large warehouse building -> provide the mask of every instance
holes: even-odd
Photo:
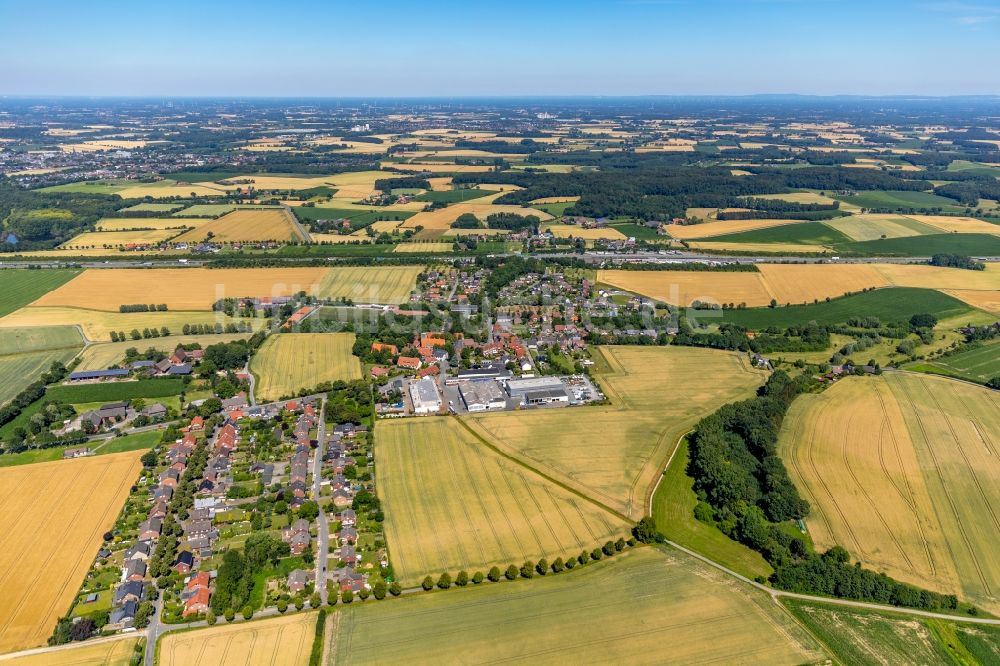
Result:
[[[535,377],[537,378],[512,379],[507,382],[507,392],[513,398],[519,398],[524,405],[539,405],[555,403],[569,403],[569,397],[563,382],[559,377]]]
[[[459,383],[459,392],[468,412],[478,412],[494,410],[502,410],[506,408],[507,399],[505,394],[497,382],[490,380],[483,380],[479,381],[467,381]]]
[[[414,413],[419,415],[424,414],[435,414],[439,412],[441,408],[442,402],[438,392],[435,380],[431,377],[426,377],[410,384],[409,390],[413,406]]]

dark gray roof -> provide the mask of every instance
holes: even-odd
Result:
[[[110,369],[106,370],[83,371],[74,372],[69,375],[69,380],[80,380],[115,377],[126,377],[130,372],[126,369]]]

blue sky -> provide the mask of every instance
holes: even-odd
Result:
[[[1000,1],[832,0],[463,0],[396,1],[380,0],[276,2],[240,1],[107,2],[0,0],[0,94],[14,95],[373,96],[731,94],[774,93],[835,94],[1000,94]]]

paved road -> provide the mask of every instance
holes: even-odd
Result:
[[[320,594],[323,604],[327,603],[327,588],[326,584],[329,547],[329,527],[326,512],[321,505],[318,517],[318,539],[316,563],[315,585]],[[321,499],[320,492],[320,485],[323,459],[325,455],[325,420],[324,416],[326,397],[321,398],[318,414],[317,439],[318,444],[315,453],[313,465],[313,498],[319,504]]]
[[[146,633],[147,641],[145,646],[144,661],[144,666],[154,666],[156,644],[159,636],[170,630],[170,627],[161,623],[160,618],[162,610],[162,592],[160,596],[154,603],[154,610],[150,618],[150,622],[146,629]]]

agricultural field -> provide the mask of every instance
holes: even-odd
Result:
[[[940,209],[946,212],[959,212],[964,211],[965,207],[959,206],[956,200],[939,196],[929,192],[909,191],[864,191],[852,196],[833,195],[833,199],[865,209],[896,209],[901,210],[924,209]]]
[[[977,382],[984,383],[995,377],[1000,377],[1000,342],[984,343],[980,347],[941,358],[926,362],[920,362],[908,369],[945,375]]]
[[[486,584],[470,589],[406,597],[391,603],[345,607],[328,621],[335,622],[330,664],[439,664],[454,661],[459,644],[462,663],[615,663],[644,664],[735,663],[797,664],[822,661],[823,653],[809,636],[762,594],[724,578],[718,572],[674,551],[644,548],[564,574],[523,582]]]
[[[139,639],[135,637],[128,637],[122,639],[97,643],[73,644],[62,646],[56,650],[35,654],[4,659],[1,662],[6,666],[130,666],[132,656]]]
[[[451,204],[469,201],[477,199],[494,194],[494,192],[474,187],[476,188],[462,188],[445,191],[432,191],[416,196],[416,200],[424,202],[436,202],[440,203]]]
[[[889,287],[806,305],[795,305],[772,308],[753,308],[708,312],[706,319],[730,322],[755,331],[773,326],[782,327],[807,324],[812,321],[822,325],[842,324],[852,317],[876,316],[883,322],[896,321],[907,321],[913,314],[924,313],[934,314],[940,320],[958,317],[972,313],[971,308],[959,299],[935,290],[906,287]]]
[[[490,203],[467,203],[455,204],[436,210],[417,213],[405,221],[401,228],[414,228],[419,225],[425,230],[421,233],[429,236],[439,236],[446,232],[461,215],[468,213],[483,221],[491,214],[502,213],[508,213],[525,216],[534,215],[543,221],[553,218],[548,213],[515,205],[501,205]],[[500,196],[502,192],[495,195]]]
[[[169,311],[196,310],[210,310],[213,303],[222,298],[252,296],[290,296],[300,291],[315,292],[329,269],[304,267],[300,268],[275,268],[207,269],[203,268],[97,269],[85,271],[75,279],[35,301],[32,306],[71,307],[118,312],[119,305],[142,303],[167,304]]]
[[[611,270],[597,271],[597,282],[601,285],[606,285],[652,298],[659,301],[676,305],[687,306],[696,300],[707,302],[745,304],[750,307],[767,305],[773,297],[761,274],[756,272],[658,271]]]
[[[159,666],[281,666],[306,666],[314,639],[316,620],[316,613],[297,613],[287,616],[231,625],[218,626],[195,631],[166,634],[161,640],[159,647]]]
[[[826,225],[835,229],[854,241],[869,241],[884,238],[895,238],[908,237],[941,233],[936,228],[918,221],[915,216],[910,216],[879,214],[863,214],[846,216],[824,221]]]
[[[456,420],[445,416],[381,422],[376,429],[376,460],[380,478],[379,493],[386,511],[385,532],[396,574],[404,585],[418,584],[425,575],[502,566],[588,550],[627,534],[629,527],[625,521],[541,477],[493,451]]]
[[[146,328],[166,328],[175,335],[182,331],[184,324],[221,325],[247,323],[255,330],[262,327],[266,320],[233,318],[219,312],[204,311],[192,312],[147,312],[127,313],[109,312],[71,307],[32,307],[23,308],[0,319],[0,329],[7,328],[59,326],[79,326],[89,341],[102,342],[109,341],[111,331],[129,333],[134,329],[141,332]],[[136,340],[134,345],[139,346],[148,341]]]
[[[746,242],[740,241],[686,241],[687,247],[693,250],[736,252],[768,254],[782,254],[823,253],[832,254],[829,249],[821,246],[798,243],[760,243]]]
[[[40,327],[38,328],[0,328],[0,392],[0,405],[4,404],[37,379],[56,361],[66,364],[76,356],[83,347],[84,341],[78,329],[74,327]]]
[[[0,653],[44,645],[60,615],[65,613],[101,543],[101,535],[111,527],[139,472],[139,451],[118,454],[5,468],[0,469],[0,533],[3,547],[0,551],[0,586],[4,591],[0,604]]]
[[[157,244],[167,240],[177,235],[180,231],[176,229],[162,228],[164,229],[150,229],[130,231],[107,231],[87,232],[80,234],[60,245],[60,249],[70,250],[75,249],[100,248],[118,248],[133,245],[144,245]]]
[[[869,264],[760,264],[758,268],[770,292],[779,304],[806,303],[841,296],[850,292],[859,292],[866,288],[889,286],[895,284],[879,271],[877,265]],[[899,284],[895,286],[919,286]]]
[[[697,224],[690,224],[686,225],[676,224],[665,225],[665,229],[671,237],[682,240],[688,240],[708,238],[747,231],[776,227],[792,224],[800,224],[802,220],[784,219],[749,219],[745,220],[727,220],[719,221],[713,220]]]
[[[327,269],[320,281],[317,294],[320,298],[331,299],[349,298],[357,303],[399,304],[407,301],[416,284],[416,276],[423,271],[423,266],[415,266],[357,267],[342,267]]]
[[[802,396],[792,406],[781,433],[780,447],[794,480],[814,508],[806,523],[814,542],[820,550],[839,543],[862,562],[906,582],[941,592],[953,593],[994,613],[1000,610],[1000,564],[995,546],[1000,537],[997,513],[1000,498],[1000,400],[995,392],[957,381],[925,375],[894,372],[875,378],[845,378],[821,394]]]
[[[99,220],[96,225],[97,231],[107,232],[123,231],[145,229],[172,229],[179,234],[181,229],[196,227],[207,223],[208,219],[180,219],[172,217],[129,217],[125,218],[106,218]]]
[[[469,425],[492,445],[612,509],[635,520],[649,513],[650,492],[680,437],[700,419],[726,403],[750,396],[755,388],[764,382],[764,373],[753,369],[742,355],[705,349],[674,347],[615,347],[597,347],[595,373],[611,404],[567,409],[550,409],[476,415],[466,418]],[[684,386],[684,390],[668,400],[663,399],[663,386]]]
[[[445,242],[406,242],[398,244],[392,252],[399,253],[449,253],[453,251],[453,244]]]
[[[203,348],[214,344],[247,338],[249,334],[194,335],[177,335],[136,341],[130,340],[123,342],[101,342],[89,345],[80,355],[80,363],[75,369],[79,371],[106,369],[122,362],[127,349],[135,348],[141,351],[153,348],[168,354],[182,344],[200,344]],[[8,329],[0,329],[1,334]]]
[[[218,243],[252,242],[259,241],[275,241],[280,242],[305,240],[300,231],[291,212],[283,208],[246,209],[241,208],[210,221],[175,238],[174,243],[196,243],[208,240]]]
[[[847,608],[794,600],[782,600],[789,611],[843,663],[860,666],[882,666],[886,664],[946,664],[955,663],[988,666],[1000,661],[1000,632],[995,627],[974,625],[938,620],[923,620],[896,614]]]
[[[548,231],[554,236],[560,238],[580,238],[586,240],[623,240],[627,237],[623,233],[613,227],[593,228],[584,228],[580,226],[555,223],[553,224],[544,226],[544,231]]]
[[[940,253],[958,254],[972,256],[1000,256],[1000,237],[993,234],[967,233],[935,233],[926,235],[859,241],[844,245],[838,248],[842,251],[861,255],[878,256],[929,256]]]
[[[352,353],[355,338],[353,333],[289,333],[269,336],[250,361],[250,369],[256,378],[255,397],[262,400],[276,399],[283,396],[296,394],[300,389],[310,389],[324,382],[358,379],[362,377],[360,362]]]
[[[173,217],[184,218],[196,218],[200,217],[209,218],[215,218],[236,210],[236,205],[230,204],[196,204],[177,212],[173,213]]]
[[[120,210],[120,212],[137,213],[158,213],[169,214],[175,212],[184,208],[185,204],[181,203],[140,203]]]
[[[814,245],[813,252],[825,249],[820,246],[830,246],[852,241],[852,239],[823,222],[800,222],[795,224],[791,224],[711,237],[715,242],[738,243],[754,243],[759,244],[766,243]]]
[[[74,269],[55,269],[25,270],[5,269],[0,271],[0,317],[15,311],[78,276],[81,271]]]

